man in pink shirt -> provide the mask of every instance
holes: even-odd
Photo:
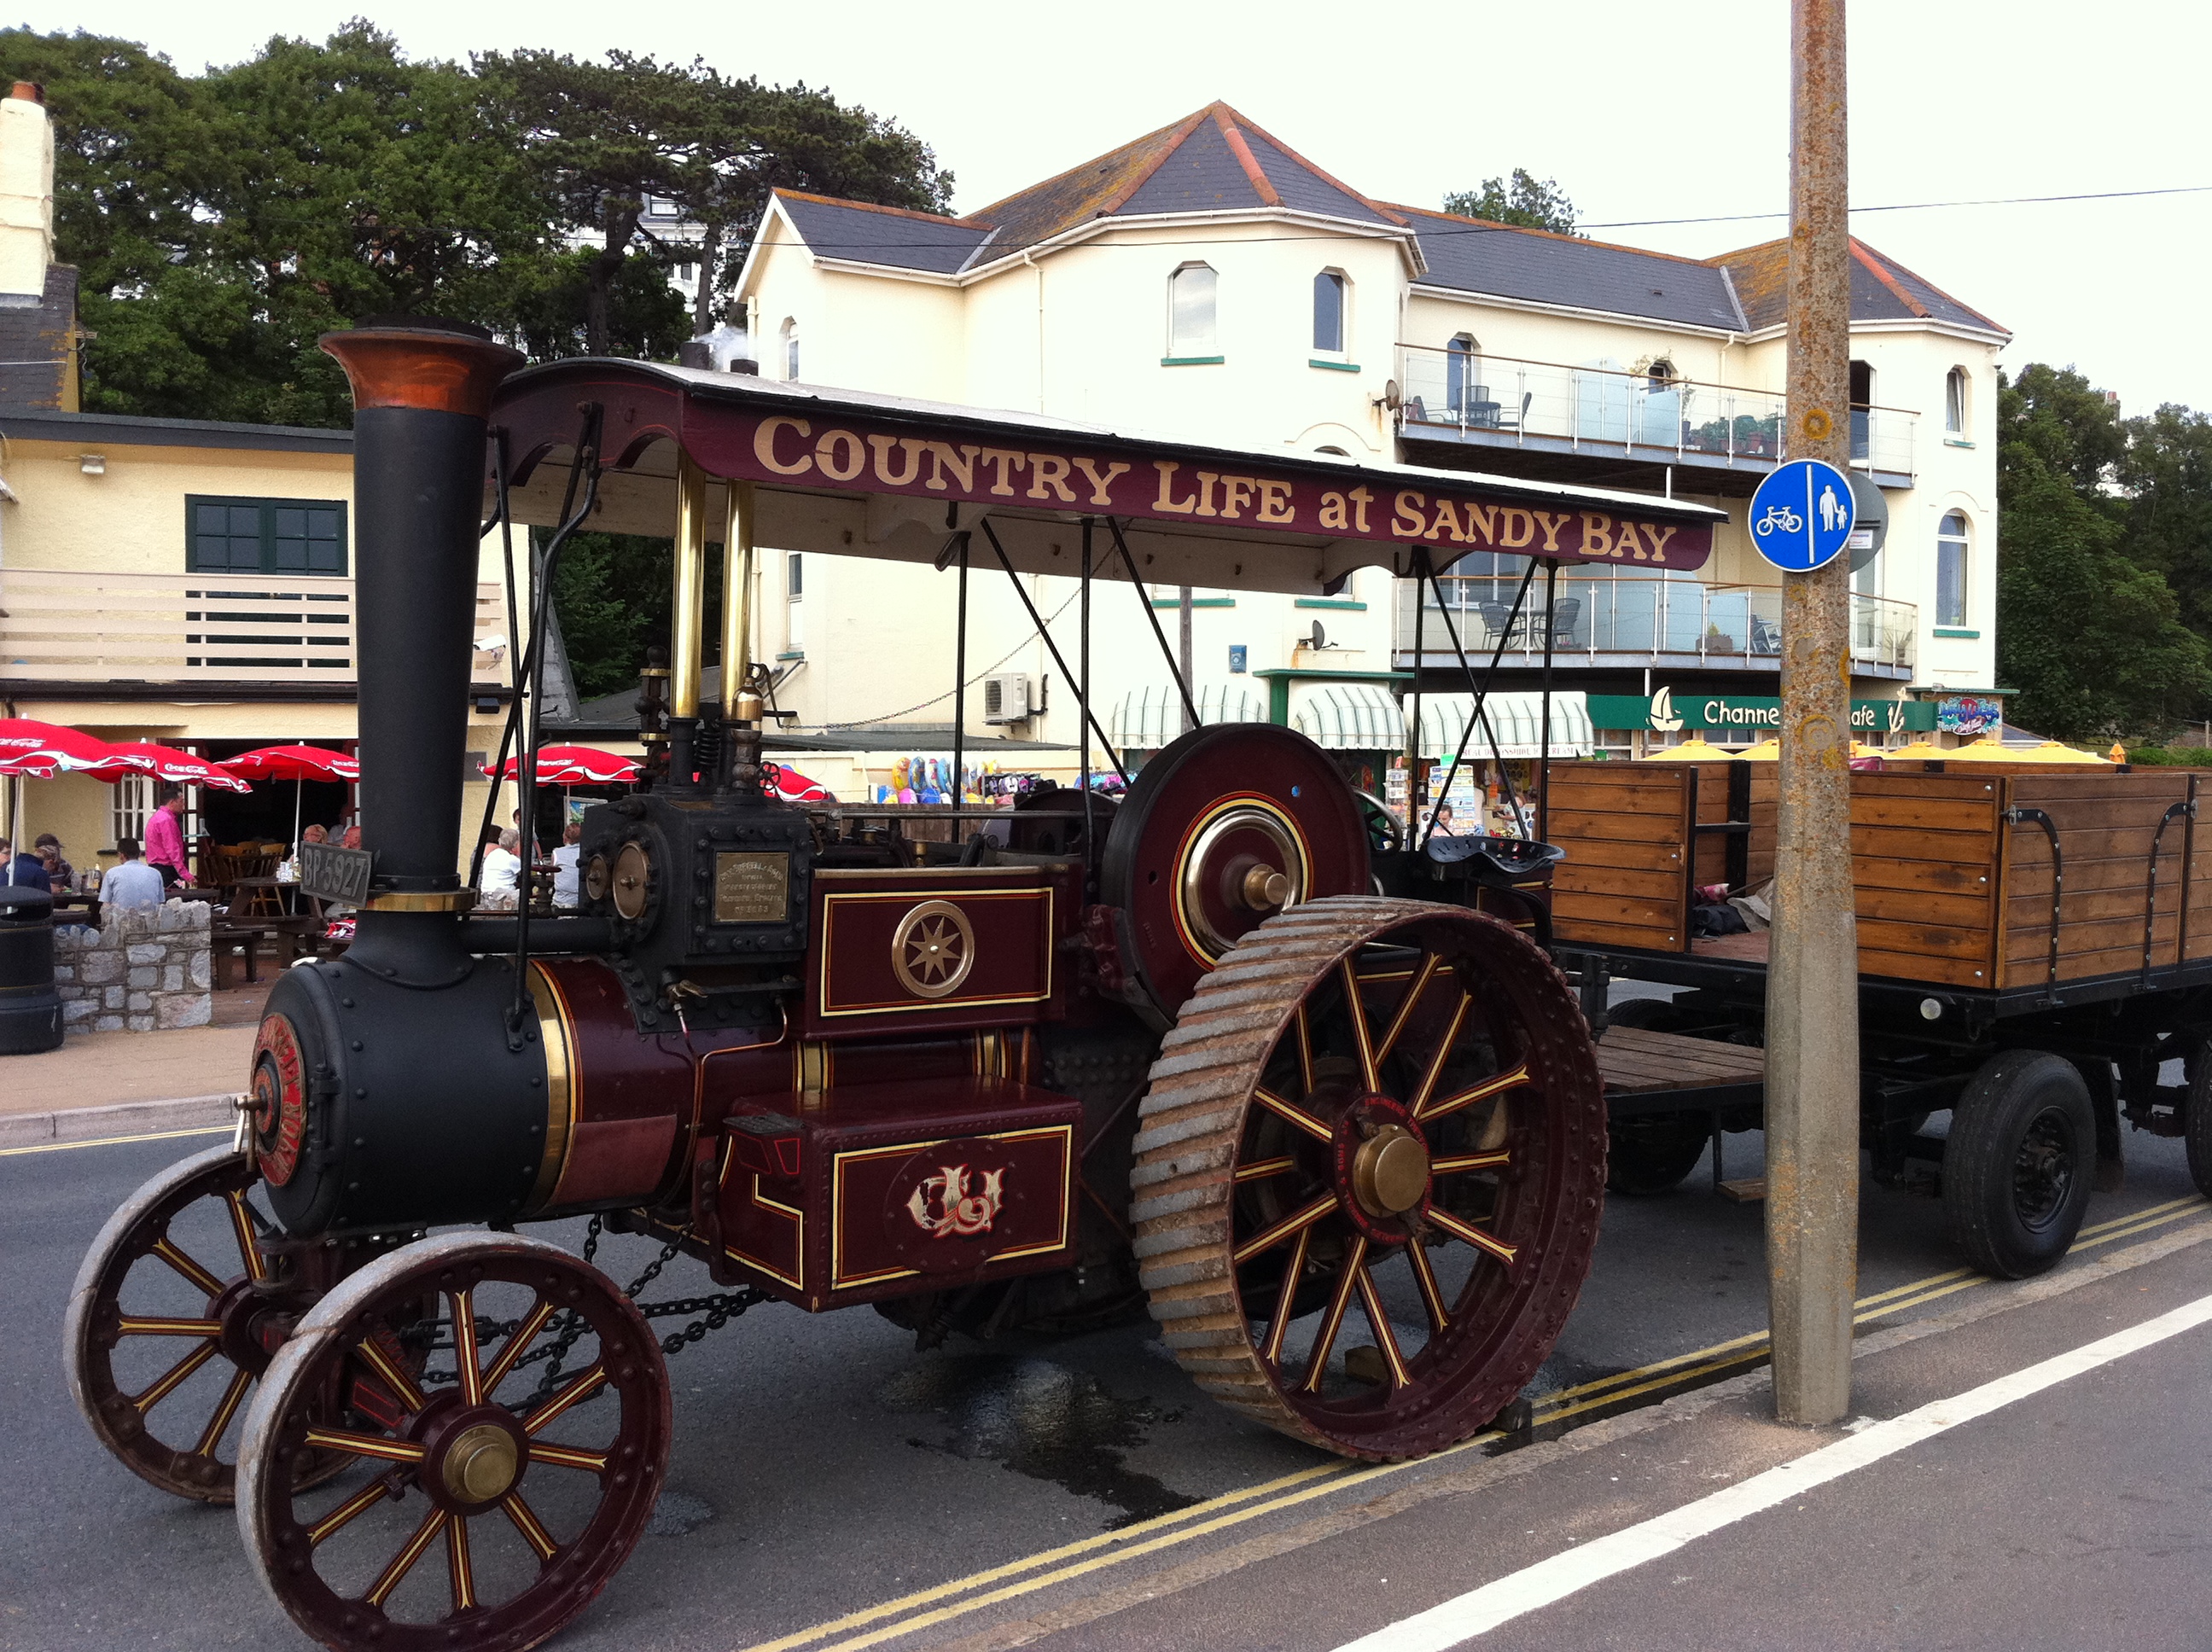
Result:
[[[160,806],[149,817],[144,849],[145,861],[161,873],[167,886],[191,881],[179,822],[185,805],[181,788],[173,784],[166,787]]]

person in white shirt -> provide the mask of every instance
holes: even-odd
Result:
[[[158,872],[142,858],[142,846],[136,838],[120,837],[116,846],[122,862],[102,876],[99,891],[103,908],[119,909],[149,908],[161,906],[167,898],[167,885]]]
[[[562,845],[555,850],[552,858],[556,868],[553,886],[553,899],[556,908],[574,908],[580,903],[580,823],[571,822],[564,829]]]
[[[521,841],[520,832],[511,829],[501,831],[496,844],[484,853],[480,879],[481,893],[488,898],[488,904],[510,904],[517,896],[522,862],[516,851]]]

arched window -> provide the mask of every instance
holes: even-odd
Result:
[[[1945,429],[1949,435],[1963,437],[1966,432],[1967,418],[1968,376],[1964,367],[1954,367],[1947,374],[1945,401]]]
[[[1646,370],[1649,386],[1652,391],[1663,391],[1672,384],[1678,375],[1672,361],[1662,357],[1653,361]]]
[[[1937,535],[1936,624],[1940,627],[1965,627],[1967,623],[1969,588],[1969,531],[1967,519],[1964,513],[1952,512],[1940,520]]]
[[[1479,354],[1477,343],[1471,336],[1463,334],[1454,337],[1447,346],[1446,374],[1446,404],[1455,416],[1464,412],[1469,401],[1483,399],[1478,392]]]
[[[779,334],[784,378],[795,382],[799,377],[799,329],[795,319],[787,318],[781,325]]]
[[[1169,357],[1177,359],[1206,358],[1219,355],[1216,319],[1217,272],[1204,264],[1189,264],[1178,268],[1170,277]]]
[[[1312,349],[1317,353],[1341,355],[1347,349],[1346,321],[1346,281],[1340,273],[1325,270],[1316,276],[1314,283]]]

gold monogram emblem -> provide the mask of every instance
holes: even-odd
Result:
[[[969,1236],[989,1231],[1001,1207],[1004,1169],[982,1172],[978,1190],[971,1192],[968,1165],[941,1167],[937,1174],[924,1178],[909,1198],[907,1207],[917,1226],[934,1237]]]
[[[973,967],[975,948],[974,932],[967,914],[954,903],[933,900],[914,906],[899,921],[891,941],[891,963],[897,979],[908,992],[927,999],[949,996],[964,981]]]

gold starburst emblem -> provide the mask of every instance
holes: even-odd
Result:
[[[904,914],[895,929],[891,949],[893,970],[906,990],[924,999],[940,999],[955,992],[969,974],[975,958],[974,930],[966,914],[957,905],[942,900],[921,902]]]

